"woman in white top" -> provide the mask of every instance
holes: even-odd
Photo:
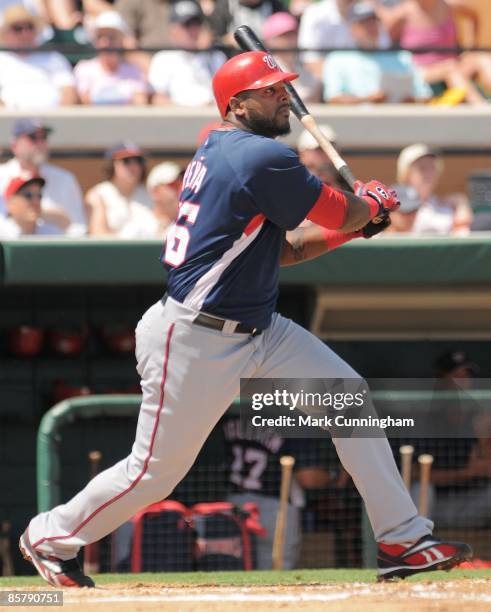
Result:
[[[117,51],[107,50],[111,48],[123,48],[126,36],[129,32],[128,26],[116,11],[105,11],[98,15],[93,23],[93,43],[98,53],[96,58],[79,61],[74,70],[77,88],[80,99],[84,104],[126,104],[145,105],[148,101],[148,93],[149,89],[143,72],[136,66],[126,61],[123,54]]]
[[[145,160],[142,150],[132,142],[123,142],[114,146],[107,151],[105,156],[108,161],[107,174],[107,180],[96,185],[89,190],[86,195],[86,201],[89,212],[89,235],[98,237],[109,236],[120,238],[146,238],[155,237],[157,230],[157,221],[151,209],[152,203],[144,184],[145,178]]]

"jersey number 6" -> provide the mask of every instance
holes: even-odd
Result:
[[[179,210],[176,223],[170,230],[167,236],[165,256],[165,262],[174,267],[181,265],[185,260],[190,238],[189,228],[182,223],[194,225],[201,205],[186,201],[179,203]]]

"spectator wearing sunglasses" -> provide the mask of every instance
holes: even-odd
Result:
[[[100,237],[104,236],[118,238],[148,238],[154,236],[156,220],[152,210],[152,202],[145,186],[145,160],[143,152],[136,144],[127,141],[116,144],[105,152],[106,163],[106,180],[92,187],[86,194],[86,202],[89,212],[89,235]]]
[[[26,52],[21,49],[35,48],[39,46],[40,19],[21,4],[8,7],[2,15],[0,30],[0,45],[10,50],[0,52],[0,104],[10,109],[47,109],[62,105],[77,104],[77,99],[74,77],[69,63],[60,53],[53,51]]]
[[[64,233],[59,227],[47,221],[41,207],[42,191],[46,181],[38,175],[31,177],[16,177],[10,180],[5,190],[4,195],[6,203],[7,217],[0,217],[0,240],[15,239],[30,236],[60,235]]]
[[[184,106],[201,106],[210,104],[214,101],[211,85],[212,78],[218,68],[223,64],[226,59],[225,55],[220,51],[216,50],[196,52],[207,48],[211,45],[211,34],[205,24],[203,12],[199,5],[191,0],[180,0],[172,5],[170,17],[170,33],[172,45],[183,50],[167,51],[160,51],[153,58],[150,65],[148,77],[155,94],[152,101],[155,104],[167,104],[171,103]]]
[[[48,221],[56,225],[66,234],[73,237],[84,235],[87,230],[87,222],[82,193],[80,186],[74,174],[58,166],[48,163],[49,155],[49,137],[52,129],[38,118],[20,118],[13,124],[12,135],[10,145],[13,158],[0,166],[0,194],[3,194],[10,180],[19,176],[42,176],[46,183],[43,193],[42,204],[43,214]],[[0,216],[5,213],[5,206],[2,198],[0,198]]]
[[[92,39],[94,46],[97,50],[97,57],[89,60],[81,60],[74,69],[78,93],[82,104],[130,104],[143,105],[148,102],[148,86],[143,72],[136,66],[126,61],[122,52],[107,50],[111,48],[123,48],[125,43],[125,37],[129,32],[128,26],[116,11],[106,11],[97,16],[94,22]]]

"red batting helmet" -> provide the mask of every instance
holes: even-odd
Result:
[[[213,79],[213,89],[218,108],[222,117],[225,118],[230,99],[241,91],[263,88],[280,82],[293,80],[300,76],[296,73],[283,72],[270,54],[260,51],[253,51],[236,55],[219,68]]]

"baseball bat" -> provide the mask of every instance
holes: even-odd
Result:
[[[418,457],[418,461],[420,466],[420,491],[418,509],[420,516],[428,516],[428,506],[429,490],[431,466],[433,462],[433,456],[429,454],[423,454]]]
[[[402,445],[399,450],[401,459],[401,475],[406,486],[409,491],[411,484],[411,475],[412,463],[414,448],[412,445]]]
[[[293,467],[295,463],[295,458],[291,456],[285,455],[280,458],[281,470],[280,499],[274,534],[272,553],[272,561],[273,569],[279,570],[283,568],[283,555],[285,534],[286,520],[288,508],[288,503]]]
[[[98,574],[100,569],[99,546],[99,542],[93,542],[93,543],[86,545],[84,549],[84,573],[89,574]],[[89,459],[89,471],[90,479],[93,479],[97,474],[99,470],[99,465],[102,458],[102,454],[100,450],[89,451],[88,457]]]
[[[10,537],[11,525],[10,521],[4,520],[1,525],[0,544],[0,555],[2,562],[2,576],[14,576],[14,570],[11,549],[11,541]]]
[[[313,136],[353,193],[354,189],[355,177],[347,164],[329,140],[324,135],[319,128],[317,123],[306,107],[293,85],[289,82],[285,82],[284,85],[290,96],[290,106],[292,111],[303,125]],[[241,48],[246,51],[261,51],[271,54],[263,43],[251,28],[245,25],[241,25],[234,31],[234,37]]]

